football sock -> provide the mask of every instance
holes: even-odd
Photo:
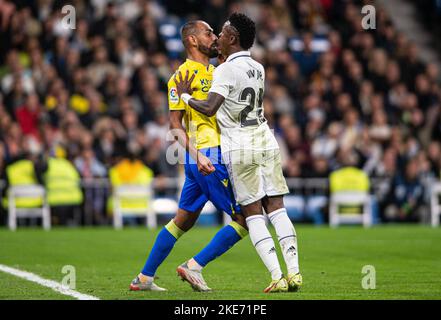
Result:
[[[143,275],[141,272],[138,276],[138,277],[142,283],[148,283],[146,282],[150,283],[154,281],[153,280],[154,278],[149,276]]]
[[[282,276],[280,265],[278,260],[273,239],[265,224],[265,217],[262,215],[254,215],[246,218],[247,223],[251,240],[256,249],[257,252],[267,268],[270,273],[273,280],[279,280]]]
[[[201,271],[203,267],[193,258],[192,258],[188,261],[187,265],[189,269],[197,271]]]
[[[208,263],[224,253],[245,236],[248,234],[247,230],[234,221],[233,220],[230,224],[225,226],[219,230],[207,246],[204,248],[196,255],[193,258],[198,265],[204,268]]]
[[[268,215],[269,218],[276,231],[277,236],[279,241],[285,262],[288,270],[288,274],[294,273],[298,273],[299,271],[297,239],[295,229],[291,221],[288,216],[285,208],[281,208],[270,213]]]
[[[155,274],[157,269],[169,254],[177,240],[185,233],[171,220],[165,227],[161,230],[156,239],[153,247],[143,269],[141,273],[146,276],[153,277]]]

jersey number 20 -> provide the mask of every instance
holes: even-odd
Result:
[[[249,100],[249,104],[240,112],[239,117],[240,122],[242,127],[250,126],[255,125],[262,123],[266,120],[263,115],[263,106],[262,108],[263,100],[263,90],[261,87],[259,90],[259,94],[257,102],[257,109],[256,118],[252,119],[247,119],[249,113],[254,109],[256,102],[256,93],[254,89],[250,87],[246,87],[241,93],[239,97],[239,102],[247,102],[248,96],[250,96]]]

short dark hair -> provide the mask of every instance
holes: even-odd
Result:
[[[255,23],[249,17],[244,14],[235,12],[235,13],[231,14],[228,20],[233,27],[238,31],[239,35],[239,41],[242,48],[247,50],[252,47],[255,39],[256,31]]]
[[[186,48],[187,46],[187,37],[191,35],[195,35],[197,32],[197,25],[199,21],[195,20],[196,21],[190,21],[184,24],[182,28],[181,29],[181,38],[183,43]]]

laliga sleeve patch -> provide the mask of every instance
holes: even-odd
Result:
[[[169,99],[170,103],[178,103],[179,101],[178,92],[177,94],[177,89],[175,88],[171,88],[169,92]]]

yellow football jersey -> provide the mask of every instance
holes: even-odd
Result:
[[[220,145],[220,131],[215,116],[209,117],[193,109],[182,101],[178,96],[173,74],[168,83],[168,101],[170,110],[185,110],[184,120],[187,133],[190,140],[197,149],[216,147]],[[190,78],[195,73],[195,77],[192,83],[192,87],[193,91],[192,95],[195,99],[204,100],[208,98],[208,92],[211,87],[213,74],[215,67],[211,64],[207,67],[201,63],[188,59],[177,69],[176,76],[179,70],[184,78],[188,69]]]

